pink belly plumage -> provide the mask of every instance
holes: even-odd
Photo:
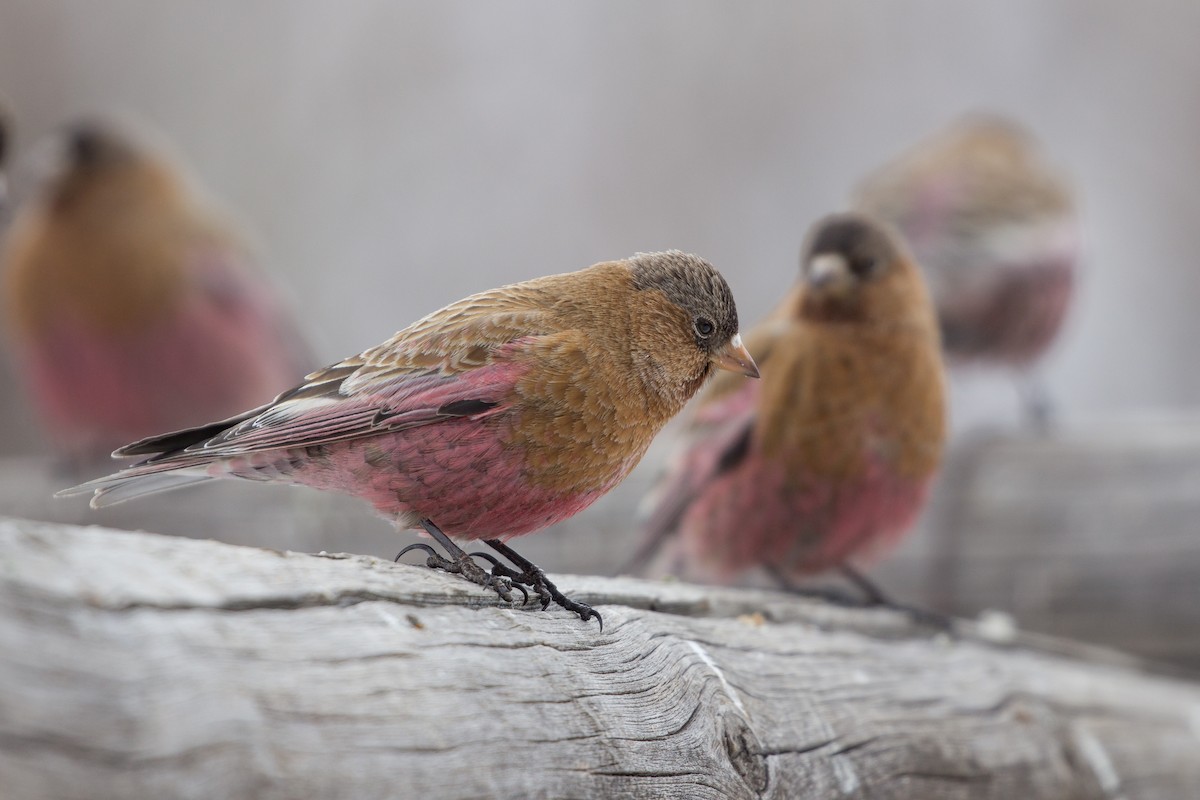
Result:
[[[861,550],[873,551],[894,541],[912,525],[923,506],[930,478],[916,480],[897,476],[881,463],[870,465],[863,475],[847,481],[818,476],[788,477],[782,464],[767,462],[759,452],[752,453],[736,469],[714,480],[687,512],[680,526],[687,555],[696,563],[714,568],[725,581],[742,571],[762,565],[795,575],[814,573],[839,565]]]
[[[47,329],[18,343],[18,354],[31,394],[48,431],[60,449],[77,457],[90,457],[144,436],[224,418],[264,402],[300,379],[308,365],[298,364],[298,346],[281,335],[278,320],[259,308],[247,304],[241,307],[221,307],[205,298],[195,298],[163,321],[129,332],[111,333],[66,315]]]
[[[944,297],[939,304],[939,314],[943,328],[946,351],[954,359],[992,361],[1023,367],[1038,359],[1055,339],[1068,311],[1074,287],[1074,268],[1069,260],[998,266],[986,291]]]
[[[601,484],[570,493],[548,490],[531,478],[521,449],[508,444],[511,416],[502,415],[483,421],[463,419],[313,447],[267,452],[213,466],[213,475],[229,474],[250,479],[274,479],[355,496],[371,502],[381,515],[395,520],[403,527],[416,527],[424,516],[448,535],[465,540],[489,538],[507,539],[545,527],[571,517],[591,504],[624,477],[624,472],[609,476]]]

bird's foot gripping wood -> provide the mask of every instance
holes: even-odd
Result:
[[[456,545],[435,525],[429,520],[425,519],[420,522],[426,530],[449,554],[449,558],[439,553],[426,543],[415,543],[404,548],[396,557],[396,562],[408,552],[415,549],[421,550],[427,553],[426,565],[432,569],[438,569],[451,573],[458,574],[475,584],[494,590],[499,597],[508,602],[514,602],[512,593],[513,583],[510,578],[498,573],[486,571],[472,560],[471,556]],[[528,592],[521,586],[515,586],[523,595],[522,606],[529,601]]]
[[[838,571],[862,593],[860,598],[836,589],[812,588],[797,586],[784,571],[769,566],[766,571],[780,586],[783,590],[796,595],[814,598],[837,605],[853,608],[885,608],[905,614],[917,624],[948,634],[954,633],[955,624],[953,616],[895,601],[872,581],[848,563],[838,566]]]
[[[500,598],[508,602],[515,602],[511,591],[514,587],[523,594],[522,605],[528,602],[528,592],[520,585],[514,586],[509,578],[495,572],[488,572],[478,565],[468,556],[452,559],[446,557],[438,553],[426,543],[414,543],[404,548],[396,557],[396,562],[408,552],[415,549],[423,550],[427,553],[426,566],[432,569],[436,569],[460,575],[471,582],[484,587],[493,589]]]
[[[449,557],[441,554],[428,544],[418,542],[405,547],[396,557],[397,561],[408,552],[415,549],[427,552],[427,567],[461,575],[471,582],[494,590],[504,601],[513,602],[511,590],[515,588],[523,594],[522,606],[529,601],[528,587],[536,593],[544,611],[552,602],[578,615],[583,622],[596,618],[602,632],[603,622],[601,615],[589,606],[566,597],[545,574],[543,570],[517,553],[497,539],[485,540],[488,545],[515,564],[518,569],[513,569],[487,553],[467,553],[457,546],[431,520],[423,519],[421,525],[445,550]],[[473,561],[474,556],[484,558],[492,564],[492,569],[488,572]]]
[[[484,542],[519,567],[519,571],[508,567],[489,554],[483,553],[471,554],[484,558],[493,564],[492,575],[508,579],[518,588],[528,586],[538,597],[544,611],[552,602],[568,611],[576,613],[584,623],[595,617],[602,632],[603,620],[600,613],[588,605],[571,599],[562,593],[541,568],[521,556],[501,541],[493,539]]]
[[[838,569],[843,576],[862,591],[865,596],[865,605],[887,608],[906,614],[916,623],[948,633],[952,633],[954,629],[953,617],[933,611],[895,601],[872,581],[849,563],[842,563]]]

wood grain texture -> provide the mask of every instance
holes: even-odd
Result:
[[[368,557],[274,552],[206,541],[5,520],[0,523],[0,779],[6,798],[362,798],[973,798],[1189,798],[1200,781],[1200,686],[1142,672],[1133,660],[1061,644],[1059,650],[925,636],[893,612],[846,610],[770,592],[707,589],[683,584],[563,576],[559,586],[603,610],[604,633],[563,613],[505,608],[457,579]]]
[[[989,607],[1006,609],[1026,626],[1055,635],[1097,642],[1200,670],[1200,466],[1200,417],[1127,419],[1121,424],[1088,426],[1050,436],[981,436],[959,443],[948,463],[927,525],[929,534],[922,553],[909,564],[917,570],[892,582],[883,564],[880,577],[898,585],[912,583],[905,597],[967,616]]]
[[[953,446],[926,517],[897,550],[866,566],[874,579],[895,598],[963,616],[973,616],[987,608],[1011,613],[1024,628],[1097,643],[1200,671],[1200,483],[1200,415],[1166,417],[1120,417],[1067,427],[1048,437],[1014,434],[966,438]],[[88,476],[54,476],[39,459],[0,458],[0,514],[60,522],[157,531],[281,549],[343,551],[389,557],[415,538],[398,534],[360,501],[310,490],[236,482],[221,482],[94,511],[80,501],[52,500],[52,493]],[[669,436],[663,435],[631,477],[576,518],[516,542],[520,552],[549,570],[612,575],[637,546],[633,512],[670,447]]]

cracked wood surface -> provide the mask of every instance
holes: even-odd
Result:
[[[877,562],[859,563],[894,598],[960,616],[974,616],[986,609],[1001,609],[1017,618],[1024,628],[1108,646],[1200,671],[1200,491],[1200,413],[1179,415],[1123,416],[1055,429],[1049,436],[1020,433],[963,436],[953,444],[928,513],[913,534]],[[44,459],[0,457],[0,508],[6,516],[217,538],[232,543],[312,551],[346,551],[387,557],[414,540],[412,534],[399,535],[363,501],[305,489],[226,480],[95,511],[81,500],[53,500],[52,493],[92,475],[67,476],[50,472]],[[520,539],[519,551],[548,570],[613,575],[639,543],[633,512],[670,450],[670,435],[661,437],[631,476],[587,511],[544,533]],[[770,583],[762,576],[750,574],[746,582]]]
[[[455,578],[368,557],[282,553],[202,541],[19,521],[0,521],[0,793],[11,798],[756,798],[1072,798],[1193,798],[1200,783],[1200,687],[1146,671],[1134,659],[1067,643],[1018,638],[1017,646],[987,643],[968,630],[958,637],[928,636],[894,612],[842,609],[773,592],[710,589],[683,584],[555,576],[562,588],[604,612],[604,633],[561,612],[511,609]]]

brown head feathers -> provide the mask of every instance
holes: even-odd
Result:
[[[802,290],[799,314],[813,320],[871,323],[889,323],[926,309],[925,289],[917,268],[899,235],[886,224],[866,215],[854,213],[828,215],[812,227],[803,251],[801,263]]]
[[[638,254],[629,260],[635,288],[639,290],[658,289],[673,303],[690,316],[696,345],[711,355],[738,333],[738,317],[733,295],[726,281],[712,265],[699,257],[678,251],[666,251],[652,254]]]

